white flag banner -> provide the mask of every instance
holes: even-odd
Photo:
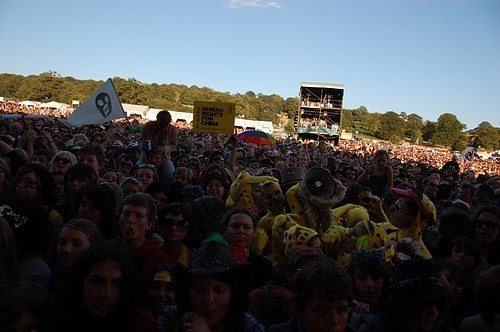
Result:
[[[60,121],[71,127],[78,127],[89,124],[101,124],[112,120],[126,117],[126,115],[117,94],[111,79],[109,78],[94,94],[72,113],[70,117],[66,120],[62,119]]]
[[[472,161],[474,157],[474,147],[470,146],[472,147],[468,147],[460,154],[460,158],[462,162],[468,161]]]

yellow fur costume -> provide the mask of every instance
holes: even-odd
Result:
[[[362,220],[369,220],[369,216],[368,211],[365,207],[359,205],[353,204],[346,204],[337,208],[333,209],[333,215],[334,219],[333,224],[352,228],[358,222]]]
[[[304,180],[296,184],[289,189],[286,194],[287,201],[292,213],[298,217],[298,223],[303,226],[316,230],[319,234],[323,234],[333,223],[333,218],[332,207],[343,199],[345,195],[346,189],[342,183],[332,177],[331,179],[334,185],[332,197],[325,199],[319,198],[309,193],[306,189],[305,179],[307,178],[307,172]],[[308,172],[312,170],[313,169],[309,169]]]
[[[314,230],[300,225],[295,225],[284,231],[283,241],[284,245],[284,254],[287,255],[292,247],[297,246],[308,246],[308,243],[311,238],[319,234]]]
[[[327,230],[322,236],[321,240],[326,250],[327,255],[331,254],[336,253],[336,261],[338,265],[346,271],[348,271],[351,260],[351,251],[347,249],[347,245],[350,240],[352,229],[343,226],[337,225],[331,225]]]
[[[231,185],[230,189],[230,193],[226,201],[226,207],[239,206],[243,206],[247,208],[252,214],[254,218],[257,218],[260,212],[260,210],[257,205],[253,198],[253,191],[256,186],[262,186],[266,182],[273,182],[278,183],[278,179],[270,176],[251,176],[248,172],[242,171]]]
[[[424,259],[431,259],[432,257],[425,245],[422,239],[422,233],[429,222],[435,222],[436,218],[436,209],[434,205],[427,196],[422,194],[422,200],[415,192],[410,189],[407,190],[392,188],[391,191],[396,197],[407,197],[413,200],[418,205],[419,209],[410,227],[404,229],[400,229],[395,233],[394,240],[397,241],[403,238],[408,238],[414,241],[418,246],[419,252]]]
[[[272,225],[272,253],[268,256],[265,257],[272,262],[279,262],[284,256],[285,251],[284,240],[284,232],[291,227],[298,224],[297,221],[298,220],[296,216],[292,214],[282,214],[276,217]]]

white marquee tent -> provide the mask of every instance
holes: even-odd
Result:
[[[19,102],[18,104],[22,106],[31,107],[39,107],[41,103],[39,102],[31,101],[27,100],[25,101]]]
[[[69,108],[71,106],[69,105],[64,103],[53,101],[46,103],[42,103],[38,106],[44,108],[50,108],[60,110],[65,110]]]

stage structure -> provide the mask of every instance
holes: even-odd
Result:
[[[315,83],[302,82],[299,93],[299,106],[294,118],[294,127],[298,138],[333,141],[338,144],[342,126],[342,115],[344,88],[344,84]]]

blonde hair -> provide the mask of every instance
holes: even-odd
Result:
[[[54,171],[53,167],[54,161],[55,159],[59,157],[66,158],[69,160],[71,165],[75,165],[77,163],[77,159],[75,155],[72,153],[68,151],[60,151],[55,154],[50,163],[49,169],[50,171]]]
[[[282,169],[280,170],[287,168],[287,162],[285,161],[278,161],[275,166],[278,169]]]
[[[191,169],[184,167],[177,167],[174,171],[172,175],[173,178],[177,176],[184,177],[188,178],[189,180],[192,176],[192,172]]]

